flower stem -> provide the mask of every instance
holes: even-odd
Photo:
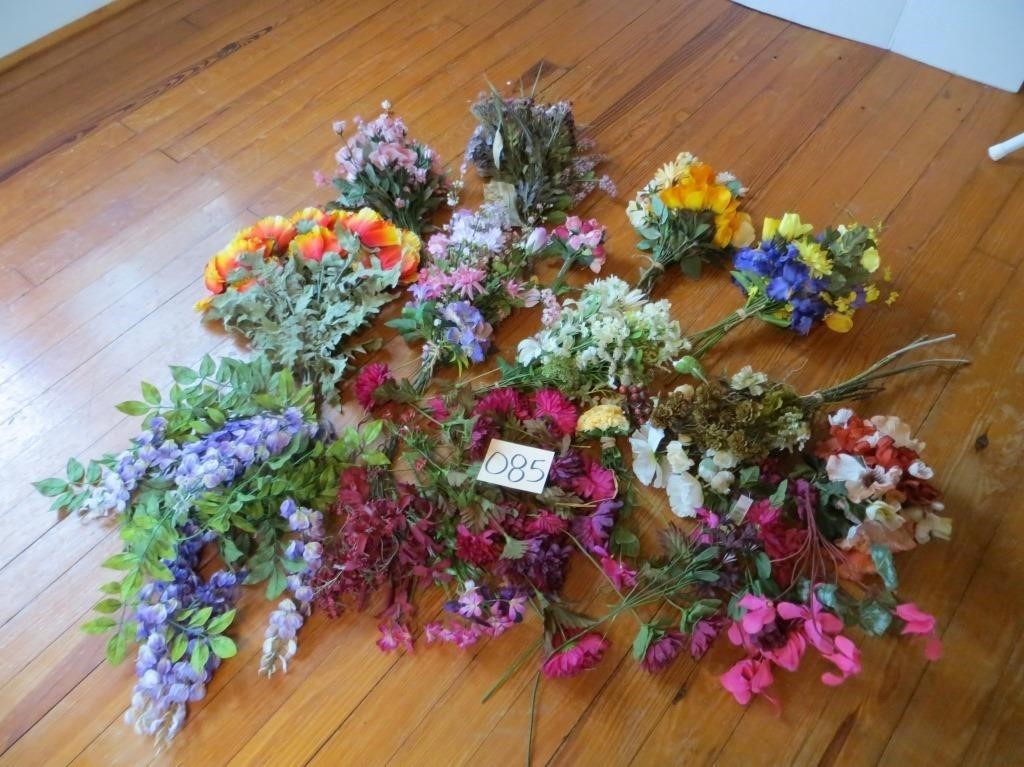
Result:
[[[438,360],[436,355],[432,355],[423,360],[420,368],[412,379],[412,386],[418,394],[422,394],[426,389],[434,375]]]
[[[557,296],[562,290],[564,286],[564,280],[576,259],[572,257],[566,257],[563,261],[560,269],[550,287],[551,292]]]
[[[868,398],[885,388],[874,383],[883,379],[924,368],[949,366],[955,368],[969,364],[969,360],[961,358],[934,358],[892,367],[893,363],[912,351],[955,338],[955,333],[936,337],[923,337],[887,355],[856,375],[835,385],[818,390],[802,398],[812,408],[843,401]]]
[[[759,292],[749,298],[744,306],[728,315],[710,327],[689,336],[692,346],[691,355],[699,360],[710,351],[734,329],[750,318],[755,317],[762,318],[763,315],[771,315],[783,306],[782,302],[774,301]]]
[[[646,296],[650,296],[656,281],[665,270],[664,266],[657,262],[654,262],[642,272],[637,284],[637,288]]]
[[[522,666],[541,646],[543,642],[543,635],[528,646],[513,662],[497,681],[490,687],[481,700],[481,703],[486,703]]]
[[[531,767],[532,763],[533,749],[533,740],[536,717],[536,708],[539,689],[542,678],[542,671],[537,671],[531,697],[527,738],[526,767]]]

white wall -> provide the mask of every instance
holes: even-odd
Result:
[[[0,56],[4,56],[38,39],[111,2],[111,0],[0,0]]]
[[[743,5],[820,30],[887,49],[944,70],[1016,93],[1024,81],[1024,0],[733,0]]]

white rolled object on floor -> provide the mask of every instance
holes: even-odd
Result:
[[[1014,137],[992,146],[988,150],[988,154],[992,160],[997,161],[1011,153],[1024,148],[1024,132]]]

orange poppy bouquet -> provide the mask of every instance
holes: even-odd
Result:
[[[726,172],[717,173],[707,164],[688,152],[681,152],[673,161],[664,165],[627,206],[627,217],[642,239],[636,247],[650,254],[652,263],[642,274],[637,287],[648,294],[657,280],[667,269],[677,265],[685,275],[695,278],[700,275],[702,263],[719,262],[735,247],[745,247],[754,240],[754,232],[748,215],[738,210],[740,201],[746,190],[735,176]]]
[[[351,356],[363,348],[350,345],[350,339],[396,296],[394,287],[416,280],[420,243],[418,235],[399,228],[368,207],[355,212],[306,208],[289,217],[270,216],[243,230],[206,265],[204,282],[212,294],[198,305],[207,318],[221,320],[227,328],[241,334],[255,350],[264,353],[275,367],[292,369],[301,381],[312,385],[317,398],[332,401]]]

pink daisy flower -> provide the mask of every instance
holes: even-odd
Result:
[[[535,417],[544,420],[551,426],[553,435],[557,438],[574,433],[578,416],[577,408],[559,391],[555,389],[543,389],[536,392],[533,396],[533,400]]]
[[[362,367],[358,374],[354,385],[356,398],[360,405],[366,410],[370,410],[379,403],[375,399],[374,395],[378,388],[384,384],[393,380],[387,365],[383,363],[372,363]]]
[[[491,390],[479,400],[474,408],[474,415],[494,415],[508,417],[514,417],[520,420],[524,420],[529,417],[529,412],[521,394],[514,389],[505,387]]]

